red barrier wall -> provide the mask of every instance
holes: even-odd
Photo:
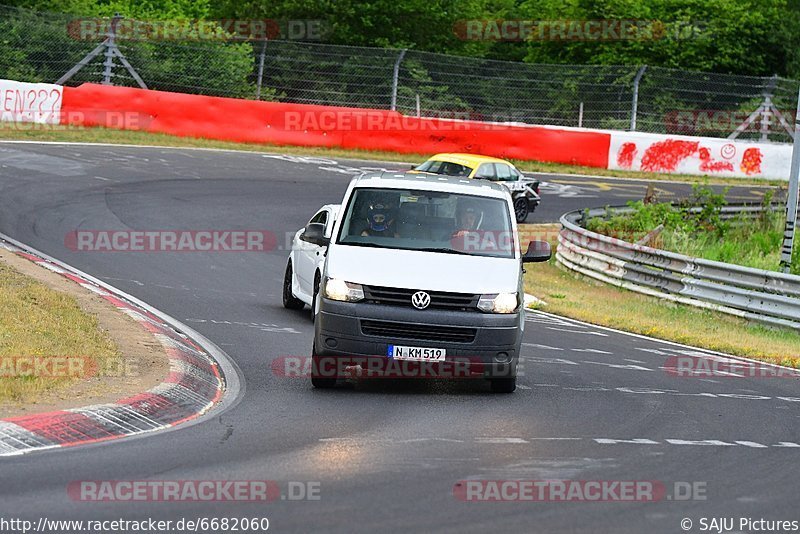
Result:
[[[530,126],[526,127],[477,122],[408,117],[392,111],[253,101],[89,84],[63,88],[62,123],[89,126],[103,126],[230,141],[264,143],[282,145],[336,147],[411,153],[469,152],[514,159],[562,163],[607,168],[610,139],[609,133]]]

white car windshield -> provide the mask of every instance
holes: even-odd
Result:
[[[452,193],[415,190],[368,188],[358,188],[353,191],[345,211],[337,240],[339,244],[498,257],[511,258],[515,257],[515,246],[507,201],[502,199]]]

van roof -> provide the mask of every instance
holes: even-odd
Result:
[[[499,198],[505,198],[509,195],[508,188],[490,181],[437,175],[384,171],[365,173],[356,179],[355,187],[364,187],[427,190]]]

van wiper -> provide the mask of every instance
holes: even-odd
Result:
[[[440,248],[434,247],[425,248],[413,249],[414,250],[430,252],[447,253],[451,254],[468,255],[472,255],[468,253],[463,251],[450,248],[446,248],[442,247]]]

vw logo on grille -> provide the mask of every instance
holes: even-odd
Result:
[[[430,304],[431,299],[429,293],[422,291],[418,291],[412,295],[411,301],[413,306],[418,309],[423,309],[427,308]]]

